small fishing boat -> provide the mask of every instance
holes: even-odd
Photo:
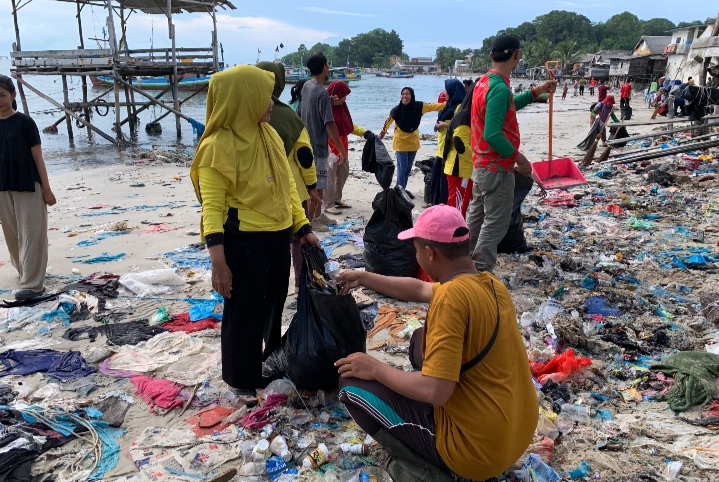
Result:
[[[168,78],[164,77],[132,77],[132,84],[136,87],[143,90],[162,90],[172,88]],[[207,75],[187,75],[182,77],[178,85],[178,90],[183,91],[196,91],[207,87],[211,76]],[[90,76],[91,81],[93,86],[106,88],[113,86],[113,80],[112,76]]]
[[[379,77],[391,78],[398,79],[404,79],[413,78],[414,76],[415,75],[408,72],[402,71],[393,71],[391,72],[387,72],[383,74],[385,75],[375,74]]]
[[[339,68],[331,68],[328,79],[323,85],[329,85],[332,81],[339,80],[349,83],[361,80],[361,75],[356,74],[353,69]],[[285,72],[285,80],[287,84],[295,84],[301,80],[307,80],[311,79],[311,75],[307,69],[303,67],[286,67]]]

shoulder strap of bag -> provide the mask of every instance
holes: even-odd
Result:
[[[500,312],[496,292],[493,281],[491,279],[491,283],[497,311],[496,323],[494,331],[488,343],[482,351],[470,361],[462,365],[460,372],[461,374],[471,369],[483,360],[484,357],[488,354],[496,340],[498,333],[500,322]]]

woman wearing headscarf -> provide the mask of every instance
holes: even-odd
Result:
[[[444,158],[435,155],[435,161],[432,168],[430,180],[430,201],[429,205],[425,206],[446,204],[448,199],[448,192],[447,179],[444,173]],[[447,99],[447,95],[445,91],[442,91],[438,97],[438,103],[446,103]]]
[[[317,178],[309,135],[302,120],[292,108],[279,100],[285,88],[285,69],[281,63],[271,62],[259,62],[256,67],[274,74],[274,88],[272,98],[274,103],[272,115],[269,124],[279,135],[282,140],[296,186],[298,195],[308,219],[312,218],[309,213],[314,212],[313,207],[319,207],[321,200],[316,188]],[[302,261],[301,244],[298,236],[294,235],[291,244],[291,251],[295,277],[295,292],[299,292],[299,283],[301,275]],[[321,229],[330,230],[323,225],[319,225]]]
[[[337,80],[330,83],[327,90],[332,99],[332,110],[340,140],[343,145],[344,152],[348,152],[348,135],[352,134],[361,137],[369,138],[373,134],[360,126],[354,124],[345,99],[352,92],[347,83],[341,80]],[[349,162],[339,163],[339,150],[332,140],[328,137],[330,150],[336,159],[331,163],[328,175],[328,186],[323,195],[324,211],[330,214],[337,215],[342,214],[340,209],[348,209],[352,207],[343,201],[343,189],[350,172]]]
[[[302,79],[297,82],[291,89],[291,95],[290,106],[294,111],[295,113],[299,113],[299,108],[301,101],[301,92],[304,85],[308,79]]]
[[[590,119],[590,127],[595,123],[598,116],[603,125],[601,129],[602,147],[606,147],[606,124],[610,115],[614,122],[620,122],[619,120],[613,112],[615,101],[614,95],[609,95],[602,101],[597,103],[591,112]]]
[[[445,161],[445,142],[450,121],[451,121],[464,99],[467,91],[459,79],[447,79],[445,82],[445,91],[447,100],[444,108],[439,113],[435,127],[435,131],[438,133],[436,158],[440,159],[443,167],[442,174],[444,176],[446,172]]]
[[[281,318],[289,281],[290,255],[289,240],[293,232],[314,246],[319,247],[319,242],[309,228],[309,222],[301,205],[282,139],[268,123],[272,114],[272,95],[275,84],[274,75],[252,66],[239,66],[212,75],[207,96],[206,129],[198,145],[190,174],[197,197],[202,204],[201,237],[207,244],[212,264],[212,286],[225,300],[221,338],[223,380],[246,401],[252,401],[262,382],[262,362],[280,343]],[[263,339],[265,343],[264,355],[262,349]]]
[[[466,217],[467,208],[472,196],[472,190],[473,184],[471,178],[473,167],[470,130],[471,124],[471,114],[472,100],[475,84],[473,83],[469,88],[466,95],[449,125],[444,146],[443,155],[445,162],[444,174],[446,175],[448,183],[448,205],[456,208]]]
[[[401,90],[401,102],[392,109],[380,134],[382,140],[391,126],[395,122],[393,145],[397,159],[397,185],[406,189],[407,182],[417,153],[420,147],[420,141],[418,129],[423,115],[429,112],[440,112],[446,104],[435,104],[416,101],[414,90],[408,86]]]

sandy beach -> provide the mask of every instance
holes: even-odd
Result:
[[[58,203],[49,209],[49,260],[46,287],[48,291],[61,289],[67,283],[97,272],[121,274],[166,268],[171,265],[164,254],[200,241],[198,228],[200,208],[189,178],[189,166],[138,159],[111,166],[77,171],[49,173]],[[652,459],[643,452],[639,459],[628,451],[616,456],[594,450],[594,439],[582,431],[577,439],[569,437],[567,444],[557,448],[563,455],[553,467],[569,470],[588,457],[605,480],[616,480],[626,469],[638,474],[647,465],[663,466],[662,457]],[[129,454],[130,444],[148,427],[187,428],[186,420],[199,409],[194,406],[183,416],[178,408],[163,416],[149,413],[148,407],[136,396],[121,428],[127,431],[117,439],[121,447],[119,465],[105,475],[105,480],[138,472]],[[111,305],[125,308],[126,316],[117,321],[130,321],[151,316],[162,305],[174,313],[186,312],[190,304],[174,298],[209,298],[211,291],[208,272],[201,269],[182,268],[176,272],[189,284],[180,292],[165,296],[166,300],[151,299],[142,300],[126,292]],[[588,109],[593,100],[587,96],[558,100],[555,105],[554,152],[556,157],[572,157],[579,160],[583,154],[575,147],[584,137],[589,127]],[[361,155],[364,139],[350,139],[350,177],[345,188],[345,201],[353,207],[337,217],[338,222],[359,221],[364,225],[372,213],[371,203],[379,189],[374,176],[361,171]],[[547,105],[537,104],[518,114],[522,136],[522,150],[531,161],[544,160],[547,149]],[[0,246],[0,288],[11,291],[18,288],[18,274],[8,261],[7,250],[3,241]],[[66,327],[59,325],[52,329],[51,337],[60,342],[50,347],[55,350],[84,350],[93,345],[87,340],[71,341],[60,338]],[[93,396],[105,391],[123,390],[132,395],[134,389],[127,380],[97,375],[99,390]],[[407,189],[416,195],[414,218],[422,211],[423,175],[415,168]],[[217,330],[208,330],[192,335],[204,340],[203,354],[217,353],[219,342]],[[385,351],[371,351],[375,356],[401,367],[408,366],[407,356]],[[0,335],[4,344],[35,338],[36,334],[20,330]],[[503,277],[517,267],[517,259],[501,254],[497,274]],[[423,141],[417,160],[433,156],[436,149],[436,141]],[[125,221],[131,230],[128,234],[103,237],[102,233]],[[647,119],[651,112],[637,97],[635,101],[634,119]],[[348,243],[335,249],[331,258],[347,253],[362,253],[362,249]],[[642,413],[648,410],[627,405],[616,405],[616,413]],[[113,261],[90,264],[82,262],[104,254],[121,257]],[[47,380],[47,376],[36,374],[25,378],[28,383],[43,386]],[[543,208],[537,196],[531,195],[525,200],[530,209]],[[683,276],[682,283],[701,285],[701,275]],[[717,233],[706,230],[706,245],[715,245]],[[629,129],[634,134],[649,132],[653,127],[642,126]],[[54,459],[49,456],[36,464],[35,468],[47,467]],[[98,325],[92,318],[72,325],[78,327]],[[287,306],[296,300],[291,280]],[[289,324],[293,311],[289,307],[285,311],[285,327]],[[82,445],[77,441],[65,446],[64,450],[75,450]],[[242,457],[220,467],[241,466]],[[699,469],[693,468],[698,480],[707,480]],[[518,316],[530,307],[517,306]],[[661,410],[665,404],[656,404],[651,410]],[[589,189],[601,180],[592,179]],[[382,122],[383,114],[378,114],[377,125]],[[194,480],[180,477],[165,480]],[[213,385],[222,386],[215,376]],[[600,360],[595,367],[606,366]]]

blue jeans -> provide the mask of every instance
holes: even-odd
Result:
[[[397,164],[397,184],[406,190],[408,180],[417,152],[416,150],[411,152],[396,152]]]

